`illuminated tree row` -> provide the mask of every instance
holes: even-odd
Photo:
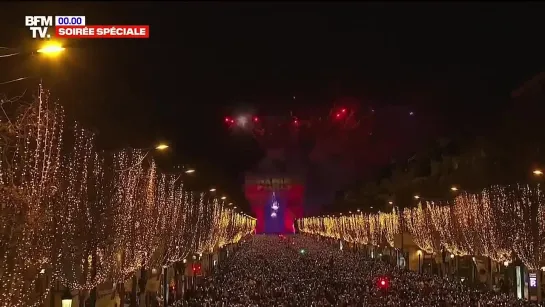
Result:
[[[298,220],[299,229],[303,232],[314,234],[337,239],[342,239],[349,242],[379,246],[389,245],[393,247],[395,234],[399,233],[399,215],[395,210],[391,213],[382,213],[374,214],[360,213],[340,216],[340,217],[329,216],[323,217],[311,217]]]
[[[440,252],[444,249],[458,256],[471,255],[484,256],[498,262],[511,262],[517,257],[532,271],[545,266],[545,195],[540,185],[509,185],[507,186],[493,186],[478,193],[462,193],[450,202],[434,202],[428,201],[420,202],[417,207],[404,209],[401,216],[396,212],[372,214],[357,213],[346,216],[305,218],[298,221],[300,228],[303,232],[365,244],[380,246],[386,243],[393,245],[393,237],[400,232],[399,222],[403,223],[404,229],[411,234],[415,244],[428,253]]]
[[[38,306],[48,294],[49,287],[43,287],[42,276],[46,274],[73,290],[87,291],[107,280],[120,283],[140,268],[166,265],[183,259],[190,253],[206,252],[236,241],[254,230],[255,220],[232,210],[211,195],[187,190],[178,176],[159,173],[152,159],[148,159],[145,151],[127,150],[113,154],[100,153],[95,147],[93,135],[76,124],[66,126],[62,108],[49,100],[49,94],[41,88],[35,102],[10,109],[3,105],[0,123],[0,245],[0,307]]]

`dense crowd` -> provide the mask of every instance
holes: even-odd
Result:
[[[539,306],[503,294],[472,289],[455,280],[417,273],[399,268],[386,262],[366,258],[361,252],[343,251],[313,237],[298,235],[286,237],[258,235],[253,237],[243,244],[237,253],[222,264],[214,275],[206,280],[183,302],[183,306],[191,306],[276,307],[363,306],[367,307],[380,306],[450,307],[455,306],[469,307],[474,306]]]

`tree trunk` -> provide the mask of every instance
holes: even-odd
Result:
[[[125,297],[125,288],[123,280],[122,282],[118,283],[117,288],[118,288],[118,292],[120,299],[120,307],[124,307]]]
[[[130,307],[137,307],[137,282],[136,271],[135,274],[132,276],[131,291]]]
[[[139,305],[144,307],[147,302],[146,290],[147,278],[146,269],[143,265],[141,268],[139,283],[139,289],[140,291],[138,295],[139,295],[140,302]]]
[[[175,262],[174,265],[174,281],[175,287],[173,293],[173,302],[176,302],[178,298],[179,279],[179,262]]]
[[[84,266],[80,281],[83,285],[85,283],[87,276],[89,272],[89,262],[88,257],[86,257],[84,262]],[[79,307],[85,307],[86,305],[85,299],[85,295],[84,291],[80,290],[79,292],[78,290],[79,302]]]
[[[488,289],[492,290],[493,288],[494,281],[493,278],[493,271],[492,260],[489,256],[488,258],[487,268],[488,272],[487,281]]]
[[[97,272],[97,268],[96,264],[98,256],[97,258],[96,248],[92,256],[91,279],[95,280]],[[86,307],[95,307],[95,306],[97,299],[97,286],[95,286],[91,291],[89,298],[89,303]]]

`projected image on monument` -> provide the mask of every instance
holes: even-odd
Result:
[[[288,177],[269,177],[266,175],[246,175],[245,194],[251,205],[252,210],[257,220],[256,233],[286,234],[294,232],[294,219],[302,216],[303,210],[303,203],[304,185],[298,181]]]
[[[272,192],[271,198],[267,206],[267,211],[265,214],[265,233],[285,233],[284,226],[284,206],[281,206],[280,201],[276,194],[276,192]]]

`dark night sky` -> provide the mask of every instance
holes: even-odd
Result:
[[[242,172],[253,165],[258,156],[255,144],[229,139],[220,119],[234,106],[243,102],[264,110],[279,106],[293,107],[292,96],[303,97],[296,102],[305,106],[330,104],[338,95],[353,95],[393,104],[422,104],[455,118],[465,114],[473,118],[497,109],[515,86],[543,68],[545,46],[542,37],[544,5],[527,3],[518,5],[506,3],[488,4],[401,4],[313,3],[309,2],[272,4],[239,3],[113,2],[49,2],[2,3],[0,46],[30,46],[30,33],[24,26],[24,15],[85,15],[89,24],[150,24],[150,40],[83,40],[66,42],[70,48],[61,63],[36,63],[37,59],[18,58],[0,59],[0,80],[39,74],[67,108],[73,117],[100,131],[100,141],[105,147],[146,146],[162,138],[175,145],[175,160],[191,163],[211,174],[219,173],[225,178],[206,177],[219,182],[234,182],[228,189],[236,191],[239,187]],[[434,98],[419,101],[419,97],[429,97],[432,92]]]

